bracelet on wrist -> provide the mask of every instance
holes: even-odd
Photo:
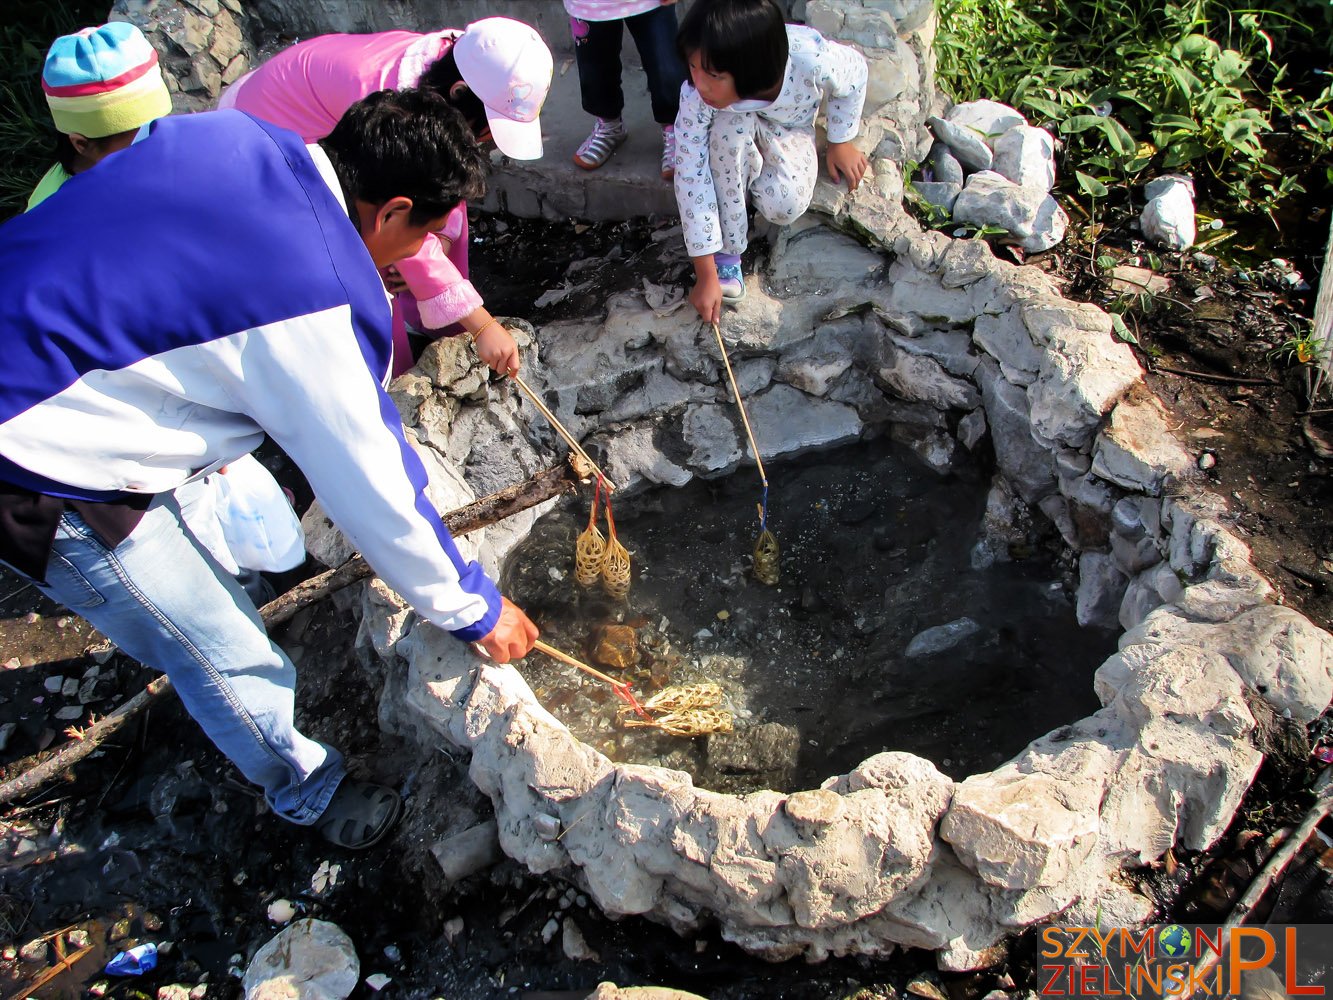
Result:
[[[488,329],[492,324],[499,324],[500,321],[497,318],[493,317],[471,334],[471,338],[473,345],[479,339],[480,335]]]

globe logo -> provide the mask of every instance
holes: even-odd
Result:
[[[1161,952],[1169,958],[1179,958],[1187,955],[1192,943],[1192,936],[1188,930],[1179,925],[1173,924],[1163,927],[1160,931],[1158,937],[1158,944]]]

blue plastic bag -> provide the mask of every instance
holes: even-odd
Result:
[[[154,969],[157,964],[157,945],[151,942],[142,944],[114,956],[106,965],[104,971],[111,975],[132,976],[141,975]]]

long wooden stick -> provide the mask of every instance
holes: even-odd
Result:
[[[536,640],[533,646],[536,650],[587,673],[597,679],[614,686],[619,686],[624,683],[570,656],[540,640]]]
[[[31,792],[86,757],[130,719],[174,689],[166,676],[158,676],[142,690],[105,717],[79,732],[77,737],[44,757],[40,753],[19,763],[24,767],[16,777],[0,784],[0,805]],[[459,536],[489,525],[560,494],[573,491],[575,486],[569,465],[563,464],[545,470],[530,479],[445,514],[442,519],[452,535]],[[305,581],[261,609],[260,614],[267,628],[290,619],[302,608],[372,574],[370,565],[359,554],[339,567]]]
[[[615,485],[588,455],[572,435],[542,401],[534,390],[516,373],[511,373],[511,377],[533,404],[551,424],[572,450],[576,454],[597,474],[606,485],[608,491],[614,491]]]
[[[718,342],[724,364],[743,423],[751,449],[754,455],[763,486],[767,488],[768,482],[759,451],[757,446],[734,372],[730,363],[728,353],[721,333],[719,324],[713,322],[712,327]]]
[[[634,696],[628,683],[614,678],[568,655],[540,640],[536,640],[533,645],[534,649],[562,662],[574,667],[607,684],[641,716],[648,717],[646,712]]]

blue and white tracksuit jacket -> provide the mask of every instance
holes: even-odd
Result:
[[[424,492],[425,469],[405,441],[397,410],[381,385],[391,363],[390,305],[375,266],[349,218],[328,157],[291,133],[232,110],[158,120],[144,139],[68,182],[57,196],[0,227],[0,482],[72,500],[122,502],[132,495],[160,493],[253,450],[267,433],[300,466],[328,513],[385,581],[426,618],[468,642],[490,633],[500,615],[500,594],[476,563],[463,561]]]

